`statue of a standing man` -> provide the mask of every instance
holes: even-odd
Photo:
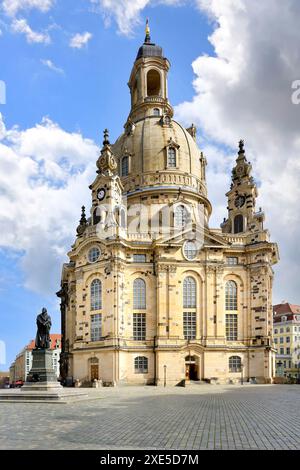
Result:
[[[50,331],[52,323],[51,322],[51,318],[49,314],[48,316],[47,309],[43,308],[41,313],[37,316],[37,331],[35,343],[35,348],[38,349],[49,349],[50,347]]]

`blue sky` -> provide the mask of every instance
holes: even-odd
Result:
[[[119,34],[115,24],[105,28],[101,15],[90,12],[86,1],[72,0],[57,1],[57,7],[47,14],[35,12],[26,15],[32,29],[40,31],[52,24],[54,29],[50,30],[52,43],[48,45],[40,44],[28,44],[23,35],[14,33],[4,34],[1,39],[1,49],[6,52],[1,55],[1,79],[7,83],[7,105],[2,110],[7,127],[17,124],[22,128],[32,126],[41,121],[44,116],[48,116],[69,131],[80,131],[87,137],[99,142],[99,134],[105,126],[109,126],[113,138],[117,137],[127,116],[129,108],[129,92],[127,84],[133,62],[139,46],[143,41],[145,26],[143,20],[130,37]],[[205,17],[193,8],[170,8],[165,5],[155,8],[146,8],[141,18],[150,17],[152,34],[152,39],[163,46],[165,53],[173,65],[169,78],[170,95],[174,104],[180,103],[183,99],[190,99],[193,94],[192,84],[193,74],[191,66],[192,60],[203,52],[209,53],[213,50],[206,37],[211,29]],[[75,33],[90,31],[93,36],[88,45],[80,50],[69,48],[69,40]],[[57,73],[47,68],[41,61],[51,59],[57,67],[63,69],[64,73]]]
[[[86,1],[64,0],[46,14],[38,11],[26,12],[20,16],[26,19],[32,30],[41,31],[50,27],[51,44],[29,44],[23,35],[9,32],[9,21],[6,15],[1,16],[6,25],[0,38],[1,55],[0,60],[0,79],[5,81],[7,89],[6,105],[0,107],[6,127],[11,128],[17,125],[21,130],[33,127],[46,116],[68,132],[80,132],[100,145],[102,141],[102,129],[109,127],[112,141],[121,133],[129,111],[130,100],[127,83],[138,48],[144,40],[145,20],[149,15],[153,41],[163,46],[165,53],[173,65],[169,76],[169,92],[173,105],[192,98],[193,92],[192,84],[193,74],[191,66],[192,60],[201,53],[209,53],[213,50],[207,39],[211,27],[206,18],[193,8],[170,8],[166,6],[144,9],[140,23],[130,36],[120,34],[115,23],[105,26],[102,16],[91,12]],[[22,269],[22,252],[4,248],[0,251],[1,279],[0,301],[1,329],[0,339],[6,342],[7,362],[0,366],[4,371],[18,352],[35,335],[35,317],[43,305],[48,307],[54,321],[53,332],[58,331],[60,326],[57,300],[54,291],[45,296],[24,287],[24,273]],[[81,49],[70,48],[69,43],[72,36],[87,31],[92,34],[92,39]],[[51,70],[43,64],[44,60],[51,60],[60,71]],[[58,289],[60,279],[56,279]]]
[[[112,142],[121,134],[129,111],[129,91],[127,83],[138,48],[143,41],[145,19],[149,16],[152,40],[162,46],[172,65],[169,77],[169,94],[177,119],[187,126],[193,122],[197,125],[199,142],[208,159],[208,190],[214,209],[211,225],[217,228],[226,214],[226,192],[239,138],[246,139],[246,149],[260,187],[259,203],[267,212],[266,226],[271,229],[272,238],[280,244],[281,264],[275,269],[274,302],[280,302],[284,298],[299,304],[298,287],[300,252],[298,247],[299,231],[299,166],[300,144],[299,136],[300,108],[291,104],[290,95],[291,83],[299,77],[299,31],[300,9],[298,0],[289,0],[283,4],[275,0],[241,0],[237,2],[229,0],[29,0],[0,0],[0,78],[7,86],[7,103],[0,106],[0,340],[6,343],[7,359],[0,369],[6,370],[18,351],[35,336],[35,316],[46,305],[54,321],[53,333],[59,331],[59,309],[55,293],[59,286],[61,267],[74,236],[82,204],[90,205],[89,186],[95,174],[95,164],[104,128],[109,127]]]

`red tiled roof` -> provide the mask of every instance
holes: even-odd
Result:
[[[287,315],[287,321],[290,321],[294,319],[294,315],[296,314],[300,314],[300,305],[296,305],[288,303],[281,303],[283,304],[278,304],[273,306],[274,323],[280,322],[283,315]]]
[[[51,341],[51,345],[50,349],[56,349],[55,346],[58,341],[60,345],[61,343],[61,334],[50,334]],[[26,348],[28,350],[33,350],[35,347],[35,340],[31,340],[31,341]]]
[[[277,314],[286,314],[291,313],[296,314],[300,314],[300,305],[296,305],[288,303],[284,303],[282,304],[278,304],[273,306],[273,311],[274,315]]]

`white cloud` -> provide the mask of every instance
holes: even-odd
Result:
[[[42,33],[33,31],[25,19],[14,19],[11,26],[12,27],[12,31],[19,34],[24,34],[28,43],[41,43],[48,44],[51,42],[49,34],[44,32]]]
[[[64,70],[63,69],[58,67],[49,59],[41,59],[41,63],[47,67],[51,70],[59,74],[64,74]]]
[[[32,9],[36,9],[42,12],[48,12],[54,4],[54,0],[3,0],[1,4],[2,8],[7,15],[12,16],[16,15],[20,11],[28,10]]]
[[[140,23],[140,12],[149,4],[151,0],[90,0],[96,9],[101,12],[103,16],[106,25],[109,25],[113,16],[117,24],[120,33],[126,35],[131,35],[133,31],[134,27]]]
[[[79,33],[76,34],[71,38],[70,43],[70,47],[75,48],[81,49],[83,46],[87,45],[87,44],[92,37],[92,35],[90,32],[86,32],[81,34]]]
[[[300,4],[298,0],[289,0],[285,2],[274,0],[251,0],[198,0],[197,5],[207,13],[216,26],[210,40],[214,48],[215,57],[201,56],[194,61],[192,65],[196,77],[194,81],[195,96],[191,102],[185,102],[176,107],[176,117],[188,125],[192,120],[199,126],[207,139],[219,146],[219,150],[215,155],[214,167],[211,169],[211,154],[208,159],[209,195],[213,201],[212,193],[218,202],[216,212],[218,216],[213,218],[213,223],[219,223],[220,209],[219,202],[226,188],[224,182],[216,191],[215,181],[223,182],[228,173],[223,162],[228,160],[222,151],[222,145],[227,145],[233,148],[237,148],[237,141],[241,138],[245,138],[248,155],[254,166],[254,174],[260,181],[260,196],[258,204],[266,209],[266,227],[271,229],[272,239],[279,242],[281,261],[276,270],[275,295],[280,302],[281,298],[288,298],[292,301],[299,302],[299,292],[298,285],[300,254],[298,241],[299,237],[300,215],[299,207],[300,193],[299,181],[300,177],[300,140],[299,135],[300,107],[291,103],[292,82],[300,77],[299,65],[300,59],[299,43],[300,39],[299,19],[300,15]],[[234,161],[230,158],[230,165]]]
[[[90,192],[88,187],[95,176],[98,150],[95,144],[78,133],[68,133],[48,119],[32,128],[22,131],[17,128],[6,130],[0,114],[0,127],[2,131],[0,145],[0,247],[24,252],[21,263],[25,273],[26,287],[40,293],[53,293],[58,286],[62,262],[67,260],[66,254],[75,236],[75,231],[80,215],[80,206],[85,203],[90,207]]]
[[[182,5],[191,0],[90,0],[93,7],[93,11],[102,14],[104,21],[106,27],[110,26],[113,18],[117,24],[119,33],[129,36],[133,35],[134,28],[141,23],[141,18],[140,14],[142,10],[148,6],[156,6],[161,4],[169,6],[178,6]]]

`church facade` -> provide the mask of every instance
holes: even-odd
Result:
[[[62,333],[61,376],[66,381],[90,382],[96,379],[108,385],[127,384],[178,384],[185,380],[199,380],[223,383],[233,383],[255,378],[258,383],[271,383],[275,372],[275,352],[272,336],[272,265],[278,261],[278,246],[271,242],[268,230],[264,228],[264,213],[255,209],[257,190],[245,152],[244,142],[240,141],[230,189],[226,195],[228,215],[218,229],[208,226],[212,208],[208,198],[205,173],[207,162],[196,143],[196,127],[186,129],[173,119],[173,110],[168,98],[167,77],[170,65],[161,48],[151,42],[149,29],[147,28],[145,41],[139,50],[130,76],[131,108],[123,133],[112,146],[109,141],[108,131],[104,133],[103,147],[95,168],[95,180],[91,183],[91,214],[87,217],[83,208],[75,242],[68,254],[70,261],[63,266],[61,288],[57,295],[61,298]]]

